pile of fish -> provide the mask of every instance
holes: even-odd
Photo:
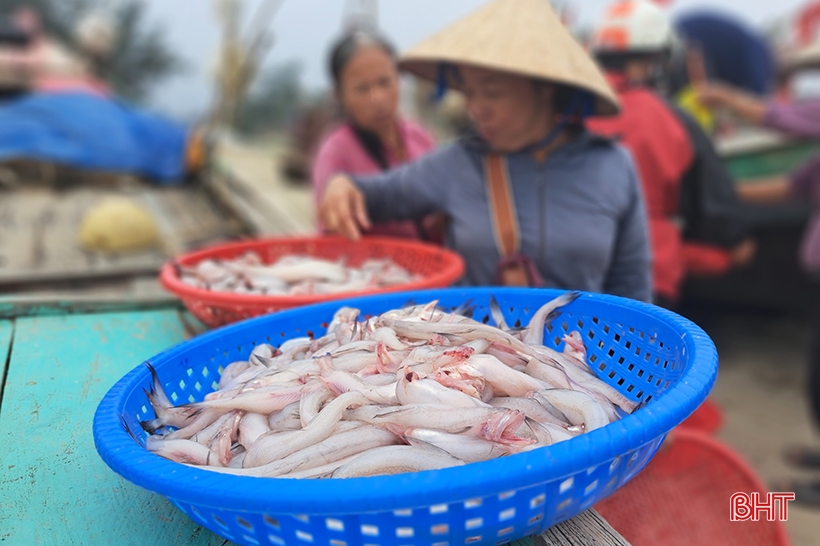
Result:
[[[236,475],[297,478],[344,478],[438,469],[491,459],[553,444],[604,426],[635,410],[636,404],[596,377],[586,363],[586,350],[579,332],[565,336],[565,349],[560,353],[542,344],[546,323],[578,296],[570,292],[541,307],[525,328],[508,328],[494,299],[490,308],[498,328],[466,317],[462,308],[450,313],[437,308],[436,302],[394,310],[360,321],[358,309],[339,308],[323,337],[286,340],[278,349],[268,345],[257,345],[247,361],[235,362],[225,367],[216,390],[202,401],[173,407],[153,369],[153,386],[148,396],[157,418],[140,423],[148,433],[146,448],[173,461]]]
[[[389,259],[368,259],[358,267],[347,266],[343,260],[336,262],[308,256],[291,255],[282,257],[272,264],[265,264],[256,252],[248,252],[238,258],[230,260],[206,259],[191,267],[178,266],[177,271],[182,282],[200,288],[213,291],[261,295],[313,295],[370,290],[395,286],[418,280],[418,276],[412,274]]]

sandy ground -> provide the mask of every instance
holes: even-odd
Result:
[[[820,478],[820,470],[814,473],[796,470],[785,464],[781,455],[784,446],[800,443],[812,444],[820,447],[820,436],[810,421],[804,385],[806,374],[806,355],[810,332],[803,318],[715,310],[709,311],[689,311],[689,316],[703,327],[715,341],[720,357],[720,371],[713,397],[725,412],[725,422],[719,437],[743,455],[767,484],[785,477],[800,476]],[[788,530],[795,546],[820,546],[820,509],[810,510],[791,503],[789,513]]]

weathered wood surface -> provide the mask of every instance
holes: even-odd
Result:
[[[155,271],[152,270],[149,276],[139,276],[109,279],[97,278],[76,278],[72,281],[54,282],[23,286],[18,290],[10,290],[0,296],[0,319],[5,319],[26,316],[35,316],[72,313],[92,313],[141,310],[182,306],[180,301],[161,287]]]
[[[243,226],[212,199],[206,189],[192,187],[160,188],[145,185],[126,189],[81,187],[60,191],[47,187],[23,187],[17,190],[2,191],[0,199],[0,286],[50,282],[87,280],[106,277],[153,275],[169,257],[207,242],[235,236],[243,232]],[[79,246],[78,233],[83,216],[95,204],[108,196],[128,196],[152,212],[161,234],[163,247],[148,251],[119,255],[110,255],[90,252]]]
[[[124,481],[106,467],[95,451],[91,428],[94,410],[106,391],[124,374],[143,360],[182,340],[184,334],[176,312],[166,311],[18,319],[0,418],[0,543],[14,545],[128,545],[141,546],[149,544],[221,546],[224,540],[195,524],[161,497]]]
[[[179,300],[169,294],[158,294],[154,296],[132,296],[127,293],[114,293],[86,295],[78,294],[67,291],[63,293],[27,295],[16,297],[0,297],[0,319],[5,319],[17,317],[96,313],[179,308],[183,305]]]
[[[122,376],[145,359],[203,330],[188,314],[167,310],[19,318],[14,321],[0,321],[0,366],[9,363],[0,416],[0,543],[14,545],[109,545],[226,546],[230,543],[196,524],[161,497],[126,482],[106,467],[94,449],[91,426],[95,409],[107,390]],[[516,542],[522,546],[545,545],[629,546],[595,513],[590,511],[548,530],[544,535]],[[10,359],[4,358],[11,346]]]
[[[316,231],[310,187],[290,185],[279,175],[276,160],[283,146],[273,142],[259,147],[227,145],[216,155],[213,169],[196,185],[167,188],[151,186],[128,178],[102,175],[96,177],[86,173],[41,173],[35,165],[17,166],[22,177],[17,185],[0,188],[0,292],[7,298],[19,300],[23,306],[33,307],[25,301],[33,297],[46,304],[66,308],[76,303],[78,309],[93,309],[86,303],[95,297],[104,300],[123,294],[123,299],[139,304],[164,296],[155,277],[159,267],[171,256],[221,240],[245,236],[310,234]],[[80,223],[86,211],[105,196],[128,196],[144,206],[154,215],[162,236],[162,246],[154,250],[117,256],[88,252],[80,247],[77,240]],[[145,279],[153,284],[150,295],[145,293]]]
[[[628,542],[622,537],[594,510],[588,510],[578,516],[551,528],[541,535],[534,537],[534,546],[629,546]]]

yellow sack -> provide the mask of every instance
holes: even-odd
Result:
[[[680,107],[688,113],[700,124],[704,131],[710,134],[714,131],[715,125],[715,119],[710,109],[709,109],[700,102],[695,91],[691,86],[687,86],[677,94],[676,101]]]
[[[79,234],[79,239],[82,246],[90,250],[115,253],[150,249],[156,247],[160,243],[159,231],[154,218],[150,213],[131,199],[118,197],[105,199],[90,209],[85,215],[81,223]]]

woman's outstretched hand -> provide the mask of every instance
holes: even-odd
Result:
[[[367,212],[364,195],[346,175],[337,175],[330,180],[323,195],[319,210],[320,219],[326,230],[332,233],[337,233],[351,240],[359,240],[362,230],[370,229],[371,225]]]

